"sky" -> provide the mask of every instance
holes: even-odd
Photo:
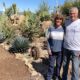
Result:
[[[23,12],[22,11],[30,9],[28,10],[31,10],[33,12],[37,11],[38,8],[41,2],[42,3],[44,1],[46,1],[50,7],[51,9],[55,9],[54,8],[56,5],[57,2],[59,5],[65,4],[64,3],[65,0],[0,0],[0,11],[3,11],[4,10],[2,5],[4,1],[6,5],[6,7],[10,7],[13,3],[16,3],[19,10],[19,11]]]

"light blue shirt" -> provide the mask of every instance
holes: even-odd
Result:
[[[53,27],[50,27],[48,30],[48,36],[47,36],[49,47],[51,50],[51,51],[56,52],[62,51],[62,45],[63,41],[64,31],[62,27],[63,26],[61,26],[57,28]]]

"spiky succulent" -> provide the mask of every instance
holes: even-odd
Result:
[[[3,32],[0,32],[0,43],[2,43],[5,39],[5,34],[4,36]]]
[[[26,51],[29,47],[29,43],[28,39],[21,36],[18,36],[18,38],[17,36],[12,44],[12,48],[11,46],[10,51],[15,52],[22,52]]]

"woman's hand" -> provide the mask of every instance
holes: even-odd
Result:
[[[48,49],[48,54],[51,55],[52,55],[52,53],[50,49]]]

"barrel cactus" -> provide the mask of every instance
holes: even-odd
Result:
[[[29,47],[29,43],[28,39],[21,36],[19,36],[15,38],[14,42],[13,42],[11,47],[9,51],[12,52],[25,52]]]
[[[4,36],[3,32],[0,32],[0,43],[2,43],[5,39],[5,34]]]

